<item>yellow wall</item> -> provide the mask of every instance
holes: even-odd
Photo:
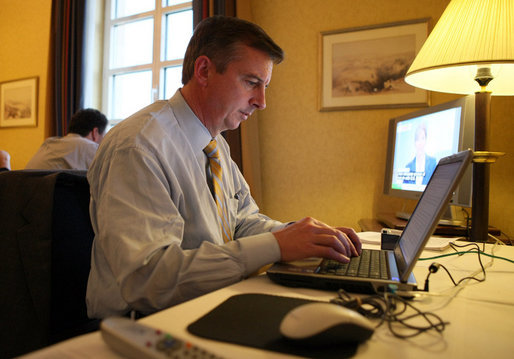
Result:
[[[286,51],[286,61],[274,69],[273,79],[267,94],[268,108],[250,121],[258,121],[262,202],[263,211],[271,216],[285,221],[311,215],[333,225],[345,225],[357,227],[359,218],[375,216],[378,211],[402,209],[403,201],[382,195],[382,185],[385,160],[387,125],[388,119],[415,110],[410,108],[349,111],[319,112],[317,103],[318,89],[318,46],[320,32],[324,31],[429,17],[433,19],[431,27],[443,12],[448,0],[243,0],[239,0],[244,6],[245,15],[263,27]],[[0,148],[11,152],[13,169],[22,169],[44,139],[50,134],[51,128],[47,93],[50,86],[49,56],[51,13],[51,0],[28,1],[0,0],[0,82],[39,75],[39,116],[37,128],[0,129]],[[490,222],[514,237],[514,159],[514,143],[510,136],[514,130],[514,97],[504,98],[493,97],[491,126],[492,150],[503,151],[508,154],[492,166]],[[431,103],[435,104],[452,100],[455,96],[431,93]]]
[[[415,110],[411,108],[327,112],[317,111],[319,32],[422,18],[431,17],[430,31],[445,8],[449,0],[322,0],[250,0],[251,15],[254,21],[263,27],[285,50],[287,60],[275,67],[270,87],[267,92],[267,109],[259,114],[263,210],[272,217],[286,221],[310,215],[333,225],[346,225],[358,228],[358,219],[374,217],[378,211],[398,211],[405,202],[382,195],[385,160],[387,125],[390,118]],[[511,217],[514,212],[514,144],[509,134],[514,133],[514,98],[492,98],[492,150],[508,152],[492,167],[490,222],[514,237],[514,222]],[[435,104],[452,100],[455,96],[431,92],[431,103]]]
[[[11,164],[13,170],[23,169],[30,158],[34,154],[45,138],[50,135],[52,123],[47,119],[52,117],[48,114],[50,107],[48,103],[49,99],[47,95],[50,86],[49,61],[52,0],[23,1],[9,0],[0,0],[0,82],[38,76],[39,80],[38,103],[38,122],[37,127],[9,128],[0,128],[0,148],[9,152],[11,156]]]

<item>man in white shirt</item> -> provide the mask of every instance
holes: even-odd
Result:
[[[88,315],[93,318],[102,318],[113,315],[124,315],[133,310],[146,315],[244,279],[265,265],[281,260],[292,260],[316,256],[348,262],[350,256],[359,255],[361,248],[360,240],[351,228],[334,228],[308,217],[291,224],[283,224],[261,214],[239,169],[231,159],[229,146],[220,133],[228,129],[235,129],[256,110],[265,108],[265,90],[270,81],[273,65],[282,62],[283,52],[263,30],[251,23],[235,18],[217,16],[206,19],[198,25],[186,51],[182,81],[184,85],[170,100],[157,102],[141,110],[114,127],[105,138],[88,173],[91,190],[91,218],[95,236],[87,295]],[[214,138],[217,142],[220,159],[222,196],[210,185],[214,173],[204,150]],[[226,203],[227,218],[220,219],[216,200]],[[225,243],[224,231],[232,239]],[[220,221],[226,224],[225,231],[219,226]]]
[[[74,114],[70,122],[68,133],[65,137],[53,137],[47,138],[35,154],[27,164],[25,169],[68,169],[87,170],[91,164],[98,148],[99,143],[102,141],[108,121],[104,114],[95,109],[81,109]]]

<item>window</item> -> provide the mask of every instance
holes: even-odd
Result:
[[[105,40],[103,74],[103,111],[109,119],[110,125],[114,125],[155,100],[169,98],[181,85],[182,62],[185,51],[193,30],[193,20],[192,1],[176,0],[107,0],[105,16]]]

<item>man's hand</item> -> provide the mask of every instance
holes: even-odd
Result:
[[[351,256],[358,256],[361,252],[361,243],[359,238],[353,229],[342,227],[334,228],[329,226],[324,223],[309,217],[303,219],[273,233],[275,235],[281,251],[281,260],[286,261],[298,260],[310,257],[321,257],[335,260],[346,263]]]

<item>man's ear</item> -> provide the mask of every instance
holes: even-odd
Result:
[[[92,131],[90,132],[91,140],[98,143],[100,136],[99,132],[98,127],[94,127]]]
[[[194,75],[197,80],[202,86],[206,86],[209,75],[209,71],[213,68],[214,64],[212,62],[207,56],[203,55],[201,55],[196,59],[194,69]]]

